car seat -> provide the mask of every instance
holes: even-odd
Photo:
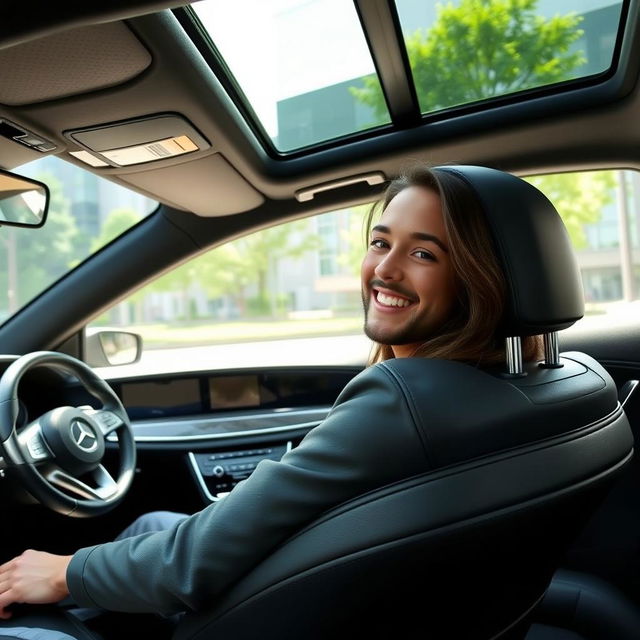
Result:
[[[454,175],[474,191],[485,212],[508,287],[507,306],[502,326],[506,366],[484,369],[457,362],[415,358],[391,360],[384,363],[400,376],[417,376],[424,386],[414,408],[427,430],[435,469],[370,492],[330,510],[275,550],[206,612],[188,614],[178,627],[175,640],[233,637],[237,640],[259,637],[316,639],[342,637],[384,638],[399,637],[456,638],[525,637],[527,617],[543,596],[566,548],[632,455],[633,438],[611,377],[596,361],[581,352],[558,354],[557,332],[583,317],[582,285],[566,231],[553,205],[535,187],[512,175],[483,167],[451,166],[434,169]],[[543,334],[546,355],[543,362],[523,362],[520,345],[522,336]]]

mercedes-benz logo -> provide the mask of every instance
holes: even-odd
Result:
[[[75,419],[71,424],[71,436],[75,444],[81,449],[86,452],[91,452],[98,448],[98,441],[94,432],[86,423]]]

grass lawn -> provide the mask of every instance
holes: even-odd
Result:
[[[363,318],[359,316],[318,319],[280,320],[266,320],[227,322],[195,321],[188,323],[133,325],[127,329],[142,335],[145,348],[163,348],[264,340],[274,340],[286,338],[357,334],[362,332]]]

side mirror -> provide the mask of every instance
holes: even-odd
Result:
[[[31,227],[35,228],[43,226],[46,220],[49,202],[49,189],[44,183],[17,175],[0,169],[0,226]]]
[[[85,362],[92,367],[102,367],[132,364],[140,360],[142,352],[142,338],[139,334],[121,331],[88,329],[85,333]]]

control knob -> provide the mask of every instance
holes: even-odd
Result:
[[[219,478],[223,477],[225,475],[225,471],[224,467],[220,465],[215,465],[212,471],[213,475]]]

